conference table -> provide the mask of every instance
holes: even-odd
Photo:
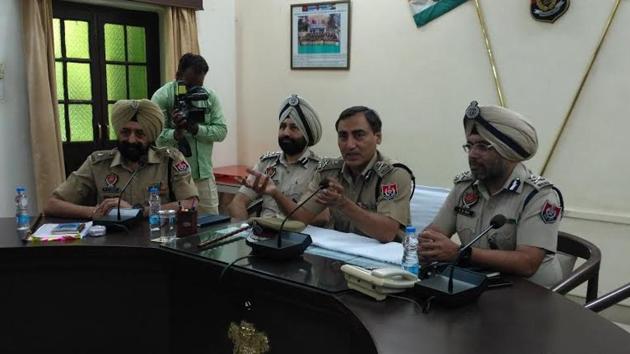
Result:
[[[281,262],[249,257],[250,249],[241,237],[232,238],[213,248],[199,249],[199,242],[215,236],[216,227],[164,245],[150,241],[148,227],[141,222],[128,232],[109,233],[105,236],[65,242],[22,242],[16,234],[14,218],[0,218],[0,352],[6,353],[413,353],[630,353],[630,335],[609,321],[558,294],[519,278],[512,278],[513,286],[485,291],[475,302],[451,309],[435,303],[426,314],[409,298],[390,298],[380,302],[348,289],[340,269],[341,261],[307,253],[297,260]]]

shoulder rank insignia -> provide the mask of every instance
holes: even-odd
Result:
[[[332,169],[340,169],[343,165],[343,160],[340,158],[329,158],[323,157],[325,158],[321,158],[317,167],[317,171],[327,170]]]
[[[93,163],[94,163],[113,158],[115,154],[114,152],[110,150],[111,151],[98,151],[91,154],[90,158],[92,162]]]
[[[182,174],[190,171],[190,166],[187,162],[186,160],[182,160],[178,162],[174,164],[173,163],[173,168],[177,173]]]
[[[552,183],[544,177],[532,174],[531,174],[529,178],[526,181],[537,189],[541,189],[545,187],[553,185],[552,184]]]
[[[396,183],[391,183],[389,184],[381,184],[381,191],[385,200],[391,200],[395,198],[398,194],[398,187]]]
[[[461,173],[454,177],[454,183],[458,183],[466,181],[472,181],[473,179],[472,173],[470,171],[466,171],[466,172]]]
[[[274,151],[276,152],[268,152],[260,156],[260,161],[261,161],[273,158],[277,158],[281,156],[282,152],[278,151]]]
[[[548,201],[546,201],[541,210],[540,215],[543,222],[547,224],[551,224],[556,222],[560,216],[562,209],[558,206]]]
[[[377,161],[374,165],[373,169],[375,170],[378,175],[382,177],[386,175],[392,171],[394,167],[389,163],[385,161]]]

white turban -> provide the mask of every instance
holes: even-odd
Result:
[[[538,145],[536,130],[532,125],[523,115],[508,109],[501,107],[492,105],[484,106],[478,106],[477,102],[473,100],[467,109],[464,118],[464,125],[466,137],[470,134],[475,128],[479,135],[492,144],[497,152],[504,158],[511,161],[521,161],[529,159],[536,153]]]
[[[280,106],[279,115],[279,121],[281,122],[287,118],[291,118],[298,127],[306,139],[308,146],[313,146],[320,140],[322,132],[322,128],[317,114],[309,102],[302,97],[294,94],[284,99]]]

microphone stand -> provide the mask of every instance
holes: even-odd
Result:
[[[490,221],[490,225],[468,243],[465,246],[461,247],[454,262],[451,264],[449,276],[448,287],[448,291],[450,295],[453,290],[453,274],[455,266],[459,261],[463,252],[472,246],[472,244],[479,240],[483,236],[488,233],[492,229],[497,229],[502,227],[507,221],[504,215],[500,214],[496,214]]]
[[[320,191],[328,186],[328,180],[326,179],[322,181],[321,181],[318,189],[302,202],[295,207],[283,220],[279,229],[278,234],[277,247],[280,248],[282,247],[282,234],[284,227],[285,224],[292,215],[305,204]]]
[[[452,294],[453,288],[453,274],[455,266],[459,261],[463,252],[470,247],[482,237],[486,234],[491,230],[495,228],[495,226],[491,221],[491,224],[479,234],[471,241],[464,246],[460,248],[456,257],[456,258],[449,268],[450,272],[449,271],[448,292]]]
[[[124,185],[119,194],[117,206],[117,220],[119,221],[121,220],[120,207],[121,202],[122,198],[122,195],[131,182],[135,177],[138,172],[144,165],[143,161],[141,159],[138,163],[138,166],[132,174],[126,184]]]

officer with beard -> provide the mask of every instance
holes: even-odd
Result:
[[[311,180],[321,159],[308,147],[315,145],[320,140],[322,128],[317,114],[309,103],[304,98],[297,95],[291,95],[280,104],[279,118],[278,143],[282,151],[274,152],[269,152],[261,156],[260,160],[250,172],[252,174],[245,182],[228,207],[229,214],[235,219],[244,219],[248,217],[247,207],[249,203],[262,195],[263,199],[261,217],[283,217],[286,211],[279,207],[276,200],[278,196],[267,193],[262,189],[253,184],[254,175],[261,174],[265,175],[273,181],[280,193],[291,200],[298,201]]]
[[[489,267],[502,272],[523,276],[540,285],[549,286],[556,284],[562,277],[561,267],[556,255],[557,235],[562,214],[563,204],[561,192],[544,178],[533,174],[522,162],[534,156],[538,146],[536,131],[529,121],[520,114],[505,108],[496,106],[479,106],[474,100],[467,109],[463,120],[467,143],[462,146],[468,157],[470,170],[455,177],[453,188],[433,222],[421,235],[419,254],[424,262],[448,262],[458,260],[463,267],[470,264]],[[508,219],[505,225],[483,237],[458,257],[460,246],[449,239],[456,232],[462,244],[468,243],[485,228],[489,225],[491,219],[498,214],[502,214]]]
[[[163,115],[159,107],[150,100],[122,100],[115,103],[112,112],[112,123],[118,138],[118,147],[108,151],[97,151],[91,154],[77,171],[73,172],[65,182],[54,190],[45,207],[46,215],[63,217],[84,218],[93,218],[105,215],[120,202],[121,208],[143,208],[146,214],[149,188],[155,186],[159,188],[163,209],[174,209],[178,207],[178,200],[184,208],[191,208],[197,203],[198,197],[197,189],[192,179],[190,166],[178,150],[171,148],[156,148],[154,144],[163,127]],[[121,195],[122,188],[128,183],[135,172],[135,176]]]

